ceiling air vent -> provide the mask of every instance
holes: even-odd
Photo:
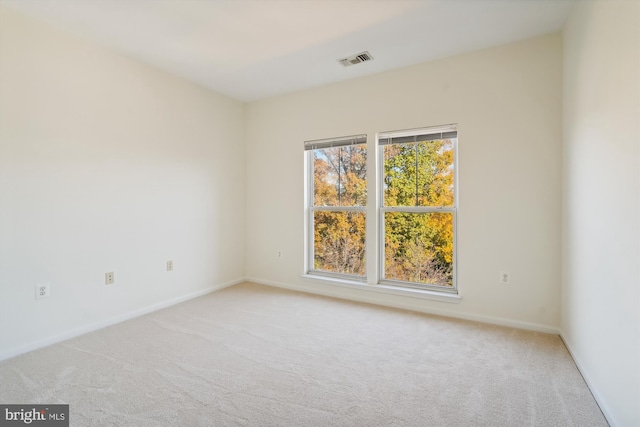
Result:
[[[369,61],[373,59],[372,55],[367,51],[365,51],[360,53],[346,58],[340,59],[337,61],[345,67],[361,63],[362,62]]]

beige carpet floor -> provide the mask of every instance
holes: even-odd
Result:
[[[69,403],[71,426],[535,426],[587,427],[608,425],[563,344],[557,336],[440,317],[292,292],[253,284],[242,284],[33,352],[0,363],[0,403]]]

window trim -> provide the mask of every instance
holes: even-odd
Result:
[[[378,159],[376,183],[378,195],[378,204],[377,208],[378,220],[377,241],[378,285],[400,288],[418,289],[446,294],[458,294],[457,275],[457,221],[458,199],[458,131],[457,123],[448,125],[397,131],[381,132],[376,135],[376,139]],[[391,144],[387,141],[393,138],[403,138],[407,137],[449,133],[453,131],[457,132],[453,147],[454,154],[453,163],[453,206],[385,206],[384,187],[384,146]],[[384,217],[386,212],[404,212],[415,213],[448,212],[452,213],[453,240],[452,273],[452,287],[450,288],[439,285],[427,284],[389,279],[385,278],[385,224]],[[380,142],[386,140],[385,144]]]
[[[462,298],[461,294],[448,293],[426,289],[421,289],[404,286],[392,286],[380,284],[373,285],[364,282],[313,274],[301,274],[302,278],[314,284],[329,285],[343,288],[354,289],[361,291],[394,295],[419,299],[436,301],[456,304],[461,302]]]
[[[460,131],[457,124],[446,125],[376,133],[373,142],[369,142],[367,134],[309,141],[305,141],[304,163],[305,171],[304,177],[305,201],[304,265],[301,277],[313,282],[369,291],[447,302],[459,302],[461,298],[457,270],[458,259],[457,248],[457,219],[459,198],[458,159],[458,144]],[[389,139],[411,137],[415,135],[434,135],[439,133],[444,136],[451,131],[456,131],[456,138],[453,142],[454,159],[453,190],[454,200],[452,206],[384,206],[384,145],[389,144]],[[453,234],[452,287],[386,279],[384,270],[385,258],[384,219],[385,212],[414,212],[418,213],[441,212],[450,212],[453,216]],[[373,236],[367,231],[365,237],[365,258],[367,265],[374,260],[370,268],[366,267],[364,276],[330,272],[314,269],[314,211],[352,211],[364,213],[368,231],[372,226]],[[369,192],[366,205],[360,206],[314,206],[314,160],[313,153],[315,149],[329,148],[363,143],[367,148],[368,167],[367,178]],[[386,139],[386,143],[380,144],[381,139]],[[373,169],[373,180],[371,174]]]

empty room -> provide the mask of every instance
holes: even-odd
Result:
[[[640,1],[623,0],[0,0],[0,426],[479,426],[640,427]]]

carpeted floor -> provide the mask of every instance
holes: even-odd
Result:
[[[492,426],[557,426],[570,427],[604,426],[608,425],[560,339],[556,336],[439,317],[299,293],[246,283],[21,356],[0,363],[0,403],[69,403],[71,426]]]

